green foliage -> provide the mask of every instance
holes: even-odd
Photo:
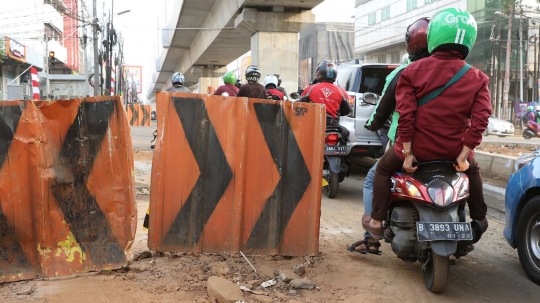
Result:
[[[6,55],[5,38],[0,38],[0,63],[3,63],[3,59]]]

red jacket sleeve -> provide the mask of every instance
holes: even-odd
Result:
[[[215,90],[214,95],[221,95],[224,91],[224,90],[221,85],[220,87],[218,87],[216,91]]]
[[[490,99],[491,101],[490,93],[488,88],[489,80],[485,76],[484,82],[481,88],[476,92],[474,101],[471,110],[471,125],[465,135],[463,144],[469,148],[473,149],[480,144],[482,140],[482,136],[484,132],[487,128],[489,121],[489,117],[492,111],[491,104]]]
[[[399,78],[396,90],[396,110],[399,114],[398,127],[398,136],[402,142],[411,142],[414,135],[414,128],[415,116],[417,108],[417,100],[415,94],[415,89],[412,85],[409,76],[408,69],[404,69]]]

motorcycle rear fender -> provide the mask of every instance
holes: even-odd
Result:
[[[340,173],[341,171],[341,157],[337,156],[325,156],[331,171],[334,173]]]
[[[413,202],[419,213],[420,221],[425,222],[459,222],[459,218],[458,211],[459,203],[455,203],[451,206],[445,209],[436,209],[430,206],[425,203],[419,202]],[[448,257],[456,253],[457,247],[457,241],[431,241],[430,244],[433,253],[437,255]]]

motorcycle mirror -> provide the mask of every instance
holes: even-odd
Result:
[[[298,93],[294,92],[292,92],[291,94],[290,92],[290,97],[293,99],[298,99],[299,97]]]
[[[377,94],[373,93],[364,93],[362,98],[364,103],[371,105],[376,105],[379,100],[379,96]]]

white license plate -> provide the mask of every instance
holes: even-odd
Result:
[[[470,223],[460,222],[417,222],[417,236],[419,242],[428,241],[439,241],[452,240],[456,241],[467,240],[473,240],[472,228]]]
[[[328,152],[345,152],[347,151],[347,147],[345,146],[325,146],[325,151]]]

